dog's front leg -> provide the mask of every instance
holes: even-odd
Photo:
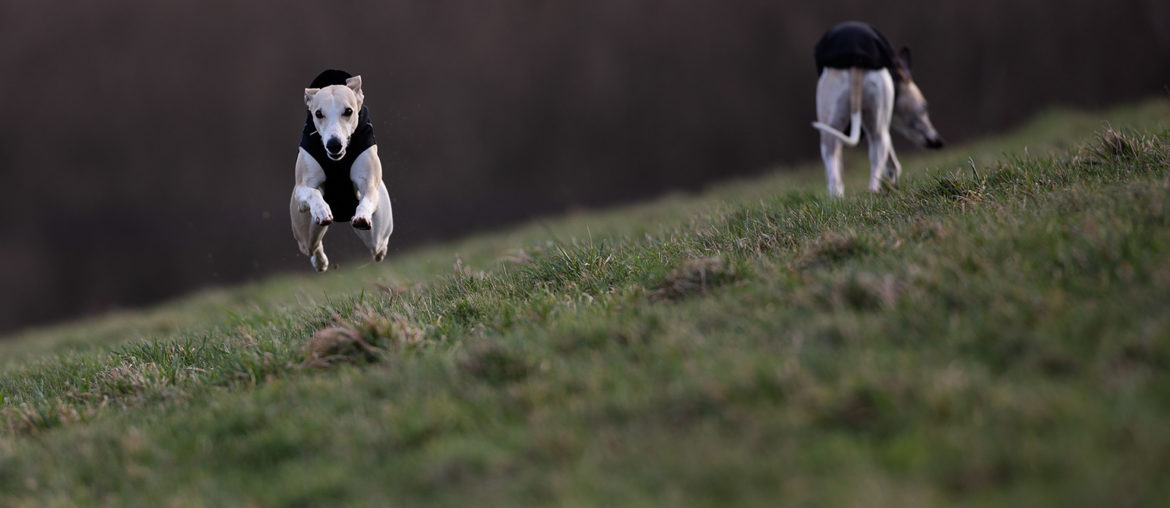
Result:
[[[298,202],[300,213],[310,213],[315,223],[322,226],[330,225],[334,220],[330,208],[323,198],[323,195],[319,188],[306,185],[297,185],[294,189],[294,194]]]
[[[351,179],[360,197],[352,222],[354,228],[362,230],[369,230],[372,226],[372,218],[379,204],[380,193],[377,191],[381,182],[382,169],[377,153],[377,148],[375,144],[358,156],[351,168]]]

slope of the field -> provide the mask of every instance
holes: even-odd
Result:
[[[0,341],[0,505],[418,505],[717,505],[732,504],[933,505],[1155,505],[1170,498],[1170,303],[1170,102],[1161,99],[1107,112],[1046,114],[1013,133],[936,153],[903,153],[904,180],[892,194],[866,195],[864,151],[851,151],[846,200],[827,200],[818,164],[640,205],[575,215],[456,242],[329,274],[285,277],[247,287],[212,291],[150,309],[26,333]]]

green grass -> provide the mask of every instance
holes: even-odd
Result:
[[[208,292],[152,309],[25,333],[0,343],[0,505],[88,504],[183,505],[724,505],[728,504],[931,505],[1155,505],[1170,497],[1170,377],[1170,188],[1170,103],[1160,100],[1102,113],[1053,112],[1008,135],[934,154],[903,154],[906,179],[891,195],[865,195],[864,154],[853,150],[844,201],[826,199],[819,165],[792,168],[646,204],[575,215],[408,253],[382,264],[317,276],[284,277],[247,287]]]

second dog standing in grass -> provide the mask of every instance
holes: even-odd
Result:
[[[330,266],[321,243],[328,226],[334,222],[350,222],[356,233],[369,249],[374,261],[381,261],[386,255],[389,237],[393,230],[393,217],[387,189],[382,179],[382,169],[368,111],[364,105],[361,77],[336,70],[328,70],[321,73],[303,93],[308,112],[297,157],[295,174],[296,182],[291,196],[290,211],[293,233],[301,252],[309,257],[314,269],[325,272]]]
[[[893,185],[901,174],[901,167],[895,154],[889,132],[891,126],[920,147],[941,148],[944,143],[930,121],[925,98],[913,81],[910,72],[910,52],[906,47],[896,56],[890,44],[872,25],[858,22],[846,22],[829,29],[816,45],[814,55],[819,75],[816,95],[817,121],[812,125],[821,131],[821,154],[825,164],[829,194],[836,197],[843,196],[842,169],[842,145],[855,146],[860,140],[861,129],[868,139],[871,170],[869,190],[875,192],[881,191],[883,179]],[[847,129],[851,132],[847,135],[842,132]]]

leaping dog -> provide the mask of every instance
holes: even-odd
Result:
[[[295,169],[295,183],[289,205],[293,233],[301,252],[310,258],[312,266],[319,271],[326,271],[330,265],[321,242],[329,225],[334,222],[351,222],[356,234],[369,249],[375,262],[384,259],[393,226],[393,217],[387,189],[382,179],[382,169],[368,111],[364,104],[361,77],[337,70],[325,70],[304,91],[304,99],[308,112],[301,139]]]
[[[944,143],[930,121],[925,98],[913,81],[910,72],[911,58],[909,49],[904,47],[896,56],[891,45],[872,25],[859,22],[844,22],[827,31],[815,46],[814,55],[819,76],[816,95],[817,121],[812,125],[821,131],[821,154],[825,164],[829,195],[837,197],[843,196],[842,169],[842,145],[855,146],[860,140],[860,132],[863,128],[868,139],[871,170],[869,191],[881,192],[883,178],[894,185],[901,174],[901,166],[895,154],[889,132],[890,125],[919,146],[935,149],[942,147]],[[851,132],[847,135],[843,133],[846,128]]]

